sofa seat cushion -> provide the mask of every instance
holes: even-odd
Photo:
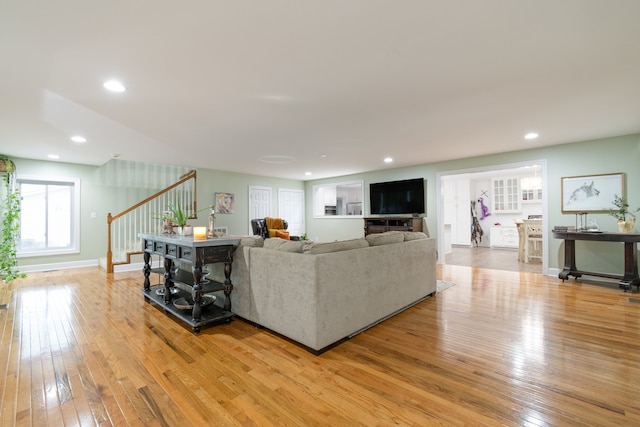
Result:
[[[370,246],[367,240],[363,238],[358,239],[355,239],[335,242],[319,243],[310,242],[305,245],[303,249],[303,253],[314,254],[320,254],[329,253],[347,250],[364,248]]]

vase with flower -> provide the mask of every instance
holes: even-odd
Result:
[[[629,209],[629,205],[626,198],[616,194],[612,203],[617,209],[610,209],[608,213],[617,219],[618,229],[620,233],[632,233],[634,229],[636,221],[636,215]],[[634,211],[635,212],[640,211],[640,207]]]

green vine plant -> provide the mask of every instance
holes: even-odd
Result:
[[[2,232],[0,242],[0,278],[5,282],[10,282],[18,278],[23,278],[27,275],[20,272],[18,267],[17,256],[17,243],[20,235],[19,222],[22,199],[15,181],[15,170],[7,171],[4,177],[4,193],[5,199],[0,207],[2,214]],[[11,161],[5,156],[0,156],[0,160]]]

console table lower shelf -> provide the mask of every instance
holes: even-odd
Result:
[[[171,302],[167,304],[164,301],[164,294],[157,294],[158,290],[164,291],[165,285],[156,285],[147,290],[142,291],[146,301],[150,303],[155,303],[167,313],[171,314],[192,327],[192,331],[199,334],[201,327],[211,324],[220,323],[230,323],[233,313],[216,304],[221,303],[218,299],[201,307],[200,319],[196,320],[193,317],[193,311],[189,308],[182,308],[176,307],[175,302],[183,298],[188,302],[192,301],[191,292],[176,286],[173,288],[177,291],[171,294]],[[207,295],[207,285],[203,285],[203,291],[206,293],[202,296],[205,300],[212,297]]]

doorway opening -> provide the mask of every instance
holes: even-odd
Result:
[[[513,271],[546,273],[548,248],[547,225],[547,195],[546,160],[533,160],[520,163],[490,166],[482,168],[442,172],[437,174],[437,191],[439,198],[437,223],[439,240],[438,245],[438,263]],[[542,218],[543,242],[537,247],[541,252],[541,258],[524,260],[524,245],[530,244],[522,239],[522,221],[531,218]]]

